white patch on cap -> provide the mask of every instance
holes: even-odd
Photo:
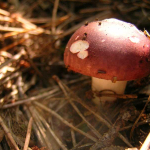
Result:
[[[88,55],[88,51],[81,51],[76,55],[81,59],[85,59]]]
[[[100,41],[103,43],[104,41],[105,43],[105,39],[104,39]]]
[[[139,41],[139,38],[132,36],[133,37],[129,37],[130,41],[134,43],[139,43],[140,39]]]
[[[80,37],[78,36],[74,39],[76,40]]]
[[[149,45],[146,44],[145,47],[149,48]]]
[[[83,40],[79,40],[75,42],[71,45],[70,50],[72,53],[76,53],[87,50],[89,47],[89,43],[87,41]]]

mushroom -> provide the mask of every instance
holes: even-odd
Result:
[[[113,92],[117,94],[124,94],[125,89],[126,87],[127,81],[132,80],[138,79],[147,76],[150,72],[150,44],[149,35],[137,29],[133,24],[118,20],[119,19],[110,18],[112,19],[107,19],[100,21],[96,21],[86,24],[82,26],[73,34],[68,43],[65,50],[64,57],[64,61],[69,70],[80,73],[84,75],[91,76],[92,78],[92,91],[100,91],[105,93],[111,93]],[[107,101],[113,101],[117,99],[112,97],[102,96],[104,97],[94,99],[96,104]]]

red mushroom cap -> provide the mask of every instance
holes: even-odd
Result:
[[[117,81],[125,81],[137,79],[146,76],[150,73],[150,41],[149,37],[142,32],[137,29],[133,24],[128,23],[115,19],[104,19],[106,20],[92,22],[81,27],[73,34],[68,43],[65,50],[64,59],[65,64],[68,68],[70,70],[89,76],[110,80],[117,79]]]

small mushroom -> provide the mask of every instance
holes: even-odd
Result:
[[[73,34],[68,43],[65,50],[64,57],[65,66],[69,66],[69,69],[82,74],[92,77],[92,91],[99,91],[109,93],[124,94],[125,89],[126,87],[127,81],[132,80],[138,79],[147,76],[150,72],[150,61],[146,61],[150,59],[150,41],[148,37],[143,32],[139,30],[132,24],[112,18],[113,19],[108,19],[102,20],[100,24],[99,21],[95,21],[81,27]],[[116,98],[108,97],[95,98],[95,103],[99,104],[100,101],[114,101]],[[83,38],[85,33],[86,33],[86,38]]]

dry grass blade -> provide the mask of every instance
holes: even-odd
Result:
[[[60,81],[60,79],[56,76],[54,76],[54,78],[57,82],[60,87],[64,93],[67,99],[72,106],[78,114],[84,121],[95,135],[99,138],[101,138],[102,137],[98,131],[90,124],[82,114],[75,104],[74,104],[72,100],[70,100],[71,98],[67,92],[65,88],[62,83],[62,81]]]
[[[38,141],[39,141],[40,145],[43,145],[43,147],[45,143],[43,138],[39,130],[38,129],[38,128],[35,123],[34,121],[33,124],[33,130],[35,134]],[[29,111],[27,106],[25,105],[24,104],[23,109],[28,118],[31,118],[32,117]]]
[[[142,150],[149,150],[150,144],[150,133],[149,133],[141,148],[139,149]]]
[[[54,116],[58,119],[63,123],[71,128],[76,131],[85,136],[89,139],[90,139],[95,142],[97,141],[97,139],[90,135],[77,128],[71,124],[67,121],[65,120],[59,115],[54,111],[49,108],[48,108],[45,106],[37,102],[34,102],[34,104],[46,111],[50,113],[50,114]]]
[[[137,123],[137,127],[138,126],[146,124],[149,124],[150,122],[150,120],[149,119],[145,119],[147,120],[144,120],[140,122]],[[120,129],[120,131],[126,130],[132,128],[133,126],[134,125],[130,125],[126,126]]]
[[[28,60],[31,65],[34,69],[43,82],[47,87],[48,83],[41,72],[39,70],[34,63],[30,57],[28,50],[27,49],[28,59]]]
[[[76,150],[80,148],[83,148],[84,147],[93,145],[93,143],[87,143],[82,145],[82,144],[84,141],[85,139],[86,141],[86,137],[85,137],[81,140],[72,148],[69,150]]]
[[[23,30],[22,32],[18,32],[14,31],[12,32],[6,33],[3,35],[3,39],[4,37],[5,39],[10,37],[13,36],[18,35],[24,33],[28,33],[29,31],[33,31],[31,30]]]
[[[0,9],[0,14],[7,16],[9,16],[11,14],[7,11],[2,9]]]
[[[15,102],[15,103],[10,104],[6,104],[1,108],[4,109],[9,108],[19,105],[24,104],[28,102],[34,101],[44,98],[48,96],[50,97],[50,94],[52,98],[54,95],[52,94],[54,94],[59,91],[58,90],[57,88],[48,92],[45,92],[45,93],[34,96],[27,98],[22,99]]]
[[[82,114],[75,104],[73,102],[73,100],[72,102],[69,98],[67,99],[74,109],[78,114],[84,121],[90,129],[97,137],[97,138],[101,138],[102,137],[100,133],[90,124]]]
[[[127,150],[139,150],[136,148],[126,148],[128,149],[124,149]]]
[[[9,81],[10,80],[19,76],[23,73],[20,72],[14,72],[14,73],[7,77],[3,79],[3,77],[0,81],[0,85],[2,85]]]
[[[78,102],[84,107],[88,110],[98,119],[100,119],[98,120],[102,122],[109,128],[113,127],[112,126],[112,124],[107,121],[99,115],[96,113],[90,108],[85,104],[82,102],[80,102],[82,101],[78,99],[77,102]],[[123,142],[126,143],[129,147],[133,147],[130,143],[122,134],[118,132],[118,137],[123,140],[121,141],[125,141]]]
[[[60,146],[63,150],[67,150],[66,146],[65,146],[55,134],[53,130],[52,130],[50,126],[42,116],[36,109],[31,106],[29,106],[29,109],[34,118],[36,124],[39,129],[42,136],[44,140],[44,143],[47,145],[48,149],[52,150],[59,149]]]
[[[66,31],[61,35],[60,34],[59,38],[62,38],[72,33],[87,22],[88,20],[90,22],[98,18],[101,20],[105,18],[109,18],[113,16],[114,17],[115,17],[114,13],[113,15],[111,11],[104,11],[106,12],[99,13],[93,16],[88,18],[76,25]]]
[[[0,125],[1,125],[3,129],[6,134],[6,135],[12,144],[15,150],[19,150],[19,148],[16,143],[14,139],[11,134],[11,133],[6,125],[3,120],[1,116],[0,117]]]
[[[18,15],[15,15],[14,13],[15,18],[18,22],[22,23],[22,26],[25,30],[26,33],[27,31],[31,33],[31,34],[35,34],[36,35],[40,34],[44,32],[44,29],[36,26],[36,25],[32,23],[26,19]],[[22,32],[24,32],[23,30]]]
[[[45,31],[39,28],[31,29],[23,29],[23,30],[20,28],[15,28],[12,32],[6,33],[3,35],[3,38],[7,38],[21,34],[23,34],[27,33],[33,35],[38,35],[44,32]],[[9,27],[6,31],[10,31],[13,29]],[[50,34],[50,32],[45,32],[48,34]],[[2,28],[3,30],[7,28]]]
[[[145,78],[140,81],[129,82],[126,94],[120,95],[116,94],[110,95],[102,95],[102,93],[98,93],[99,96],[115,97],[119,99],[124,99],[125,104],[123,108],[119,108],[121,103],[116,106],[110,108],[110,112],[113,108],[113,113],[109,114],[98,114],[94,106],[91,101],[93,92],[86,92],[92,89],[90,85],[91,81],[87,76],[85,80],[81,75],[71,72],[67,72],[63,59],[65,47],[70,35],[80,27],[86,25],[86,23],[110,18],[116,18],[136,25],[142,32],[144,28],[149,32],[150,16],[150,2],[147,0],[140,1],[136,0],[133,1],[129,0],[120,1],[116,0],[97,0],[96,3],[92,0],[50,0],[46,1],[38,0],[12,0],[4,0],[0,2],[0,76],[0,105],[1,111],[0,124],[6,133],[6,138],[0,139],[0,148],[7,149],[3,147],[3,143],[7,143],[10,148],[17,149],[32,150],[42,149],[56,150],[60,149],[65,150],[90,149],[90,146],[95,145],[94,150],[102,143],[107,150],[107,143],[118,145],[127,145],[127,147],[133,147],[128,140],[131,128],[131,135],[137,125],[138,132],[134,132],[134,137],[130,141],[138,147],[142,146],[137,141],[143,141],[141,138],[148,129],[140,130],[140,128],[147,126],[150,121],[148,102],[145,104],[147,96],[138,93],[144,86],[150,84],[150,77]],[[115,130],[115,136],[108,134],[111,140],[103,140],[108,130],[113,130],[113,127],[119,127]],[[117,125],[117,116],[124,117],[123,110],[131,117],[129,120],[120,119]],[[58,83],[53,80],[53,75],[57,75],[60,79],[56,80]],[[29,122],[27,134],[26,132],[27,122]],[[24,144],[25,133],[28,136]],[[134,107],[127,108],[130,103]],[[85,99],[90,101],[88,106]],[[140,67],[144,64],[140,62]],[[2,118],[6,116],[6,121]],[[137,135],[141,135],[140,140]],[[128,101],[126,99],[134,99]],[[33,131],[31,133],[31,125]],[[29,148],[34,145],[36,147]],[[146,110],[142,115],[144,109]],[[141,113],[139,117],[139,110]],[[132,125],[130,121],[134,123]]]
[[[20,44],[21,44],[27,40],[27,38],[23,38],[18,41],[15,41],[15,42],[1,49],[0,50],[1,51],[6,51]]]
[[[36,29],[37,27],[37,26],[25,19],[23,17],[19,16],[16,15],[16,20],[21,23],[22,23],[22,26],[26,29]],[[14,15],[15,15],[15,14],[14,13]]]
[[[49,142],[50,140],[52,144],[53,142],[53,147],[54,147],[58,146],[55,144],[55,146],[54,146],[54,142],[52,141],[53,139],[54,138],[58,144],[60,148],[61,146],[62,150],[68,150],[65,145],[66,144],[62,144],[64,143],[59,139],[55,133],[51,128],[50,126],[43,117],[39,116],[41,120],[46,127],[48,131],[49,131],[52,136],[52,137],[49,138]],[[54,148],[54,149],[55,149],[56,148]]]
[[[55,0],[54,5],[52,16],[52,34],[55,34],[55,26],[57,14],[58,4],[59,6],[59,0]]]
[[[26,138],[23,150],[28,150],[28,147],[30,139],[32,126],[33,118],[31,117],[29,121],[28,126],[26,137]]]
[[[35,109],[32,105],[28,105],[28,108],[32,116],[37,127],[40,132],[40,133],[42,136],[44,143],[43,143],[48,149],[49,150],[53,150],[52,143],[50,143],[48,138],[47,137],[47,133],[43,124],[39,117],[39,113],[37,112],[36,107]]]
[[[147,101],[145,105],[140,114],[136,120],[131,130],[130,135],[130,139],[131,139],[135,128],[139,120],[144,112],[146,107],[150,101],[150,96],[149,96]]]
[[[109,5],[108,7],[96,8],[85,8],[80,10],[80,13],[85,13],[98,12],[106,10],[110,10],[111,8]]]
[[[6,16],[0,15],[0,21],[13,22],[13,18],[12,20],[11,18]]]
[[[76,145],[76,140],[74,130],[71,129],[71,134],[73,146],[74,148]]]
[[[6,31],[11,32],[9,31],[18,32],[23,32],[25,30],[23,28],[9,27],[0,26],[0,31]]]
[[[25,55],[26,53],[26,52],[23,48],[19,53],[15,55],[10,59],[9,60],[4,62],[4,63],[0,65],[0,69],[12,62],[17,60],[21,58],[21,56]]]
[[[78,102],[90,112],[97,118],[98,118],[100,122],[102,122],[109,128],[113,127],[112,126],[112,124],[111,124],[98,114],[96,113],[90,108],[85,104],[84,104],[80,98],[73,92],[64,84],[64,85],[67,90],[67,91],[71,91],[69,92],[74,95],[75,99],[75,101],[77,101]],[[129,142],[122,134],[118,132],[118,135],[120,138],[121,139],[130,147],[133,147]]]
[[[10,53],[5,51],[0,51],[0,56],[2,56],[8,58],[12,58],[14,56]]]
[[[115,97],[121,99],[136,99],[139,97],[137,95],[133,94],[134,95],[128,94],[104,94],[100,92],[96,95],[100,97],[104,96],[111,97]]]

